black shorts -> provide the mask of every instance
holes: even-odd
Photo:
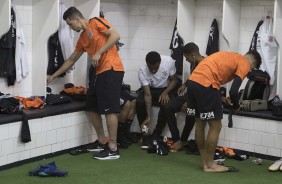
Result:
[[[96,76],[91,83],[93,84],[89,86],[89,88],[87,98],[86,107],[86,111],[93,111],[99,113],[97,114],[102,114],[119,113],[121,109],[120,106],[120,97],[121,85],[123,80],[124,72],[120,72],[112,70],[108,70]]]
[[[223,111],[222,106],[221,97],[220,93],[218,89],[212,88],[212,86],[208,87],[205,87],[193,81],[189,80],[187,84],[187,115],[190,116],[194,116],[204,121],[219,120],[223,119]]]

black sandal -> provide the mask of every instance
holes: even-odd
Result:
[[[78,155],[83,153],[87,153],[88,152],[86,148],[76,148],[78,149],[71,150],[69,153],[69,154],[74,155]]]
[[[233,166],[227,166],[228,170],[224,172],[239,172],[239,169]]]

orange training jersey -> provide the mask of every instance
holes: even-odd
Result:
[[[211,84],[213,88],[215,88],[220,89],[220,85],[226,84],[227,83],[234,79],[235,75],[239,76],[242,80],[245,78],[248,73],[250,69],[250,64],[247,59],[243,56],[239,54],[231,52],[217,52],[207,57],[202,61],[201,61],[192,73],[188,80],[190,80],[194,81],[208,88]]]
[[[106,43],[108,38],[105,34],[110,28],[111,26],[108,21],[104,19],[99,17],[99,18],[95,19],[97,18],[90,19],[89,23],[86,29],[82,32],[76,45],[76,49],[74,49],[78,52],[86,52],[91,56],[92,56]],[[124,71],[123,65],[118,53],[116,46],[114,44],[114,46],[104,53],[101,56],[98,67],[96,69],[96,74],[99,74],[105,71],[113,69],[113,70],[118,71]]]

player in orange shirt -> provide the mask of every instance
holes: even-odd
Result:
[[[233,80],[231,88],[229,92],[230,98],[223,99],[226,104],[233,104],[233,112],[234,114],[238,113],[240,109],[239,102],[239,93],[238,95],[239,88],[243,80],[251,69],[259,68],[261,61],[260,54],[256,51],[250,51],[244,55],[244,56],[236,53],[228,52],[218,52],[207,57],[202,61],[200,62],[191,75],[187,83],[187,107],[187,116],[191,115],[196,117],[196,127],[195,136],[201,157],[201,166],[204,172],[225,172],[238,171],[238,169],[234,167],[227,167],[216,164],[213,159],[219,136],[222,125],[221,120],[223,116],[222,101],[219,90],[221,85],[223,85]],[[206,122],[208,122],[209,127],[206,139],[205,137],[205,130]],[[192,55],[188,57],[185,57],[192,64],[194,59]]]
[[[47,78],[47,82],[49,83],[66,71],[71,68],[84,52],[87,52],[92,59],[92,64],[96,69],[96,75],[93,82],[93,85],[90,84],[87,99],[86,110],[98,136],[98,141],[96,144],[97,149],[102,149],[94,158],[102,160],[117,159],[120,157],[116,142],[117,136],[118,118],[118,114],[120,111],[120,94],[121,86],[124,74],[124,69],[116,47],[116,44],[120,37],[119,33],[103,18],[97,17],[90,19],[85,18],[79,10],[74,7],[71,7],[65,11],[63,17],[66,22],[74,31],[78,32],[82,31],[78,40],[75,51],[71,55],[64,63],[57,72]],[[106,143],[101,114],[105,114],[108,131],[110,140],[108,144]]]

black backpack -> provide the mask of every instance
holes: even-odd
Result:
[[[260,70],[252,70],[248,73],[247,78],[250,80],[248,80],[244,90],[243,89],[242,96],[242,100],[250,100],[261,99],[266,100],[269,98],[270,92],[270,87],[269,85],[270,77],[268,73],[264,71]]]
[[[58,31],[57,31],[49,37],[48,42],[48,61],[47,74],[50,75],[54,74],[63,64],[64,63],[64,59],[60,43],[58,33]],[[66,73],[64,73],[59,76],[59,77],[63,77]]]

